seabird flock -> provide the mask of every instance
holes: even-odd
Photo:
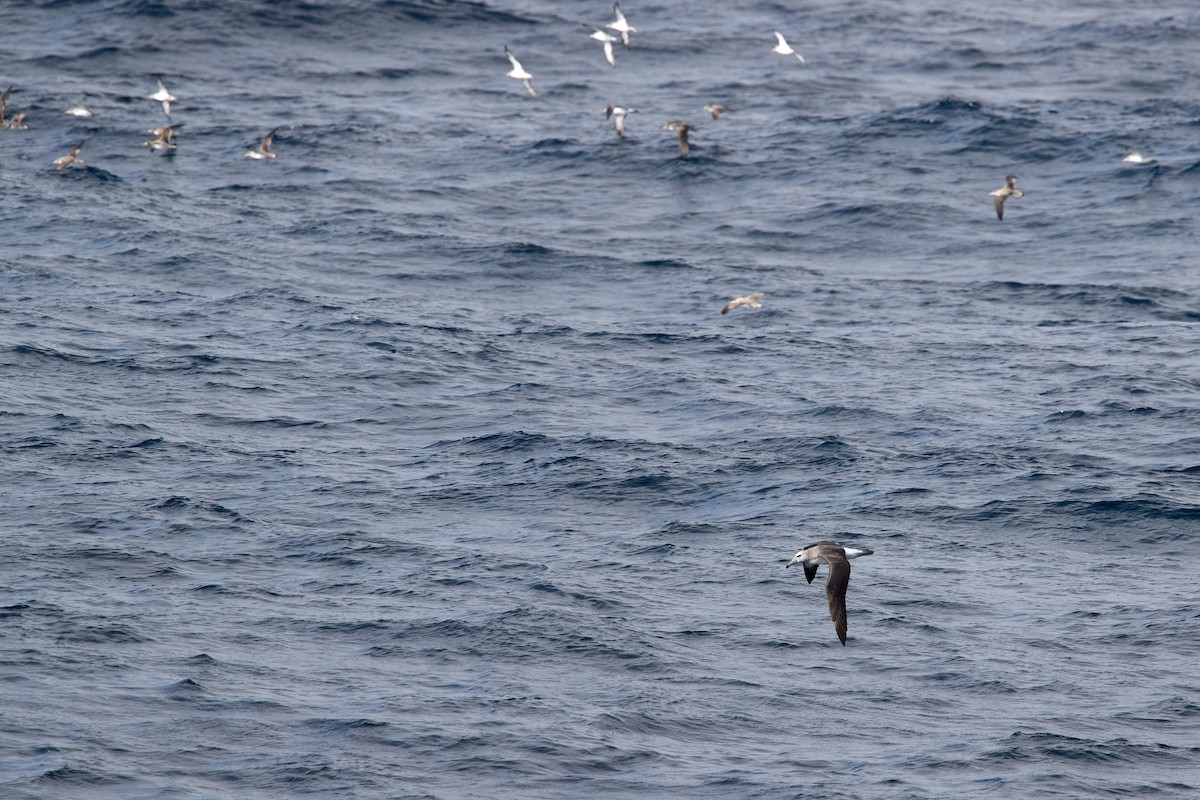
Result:
[[[820,541],[797,552],[785,567],[800,564],[809,583],[813,581],[821,563],[828,565],[826,592],[829,610],[838,639],[845,646],[847,635],[846,595],[850,574],[850,559],[873,553],[871,549],[844,547],[832,541]],[[146,97],[159,104],[168,124],[148,130],[153,137],[143,143],[151,152],[160,151],[170,154],[176,147],[175,138],[184,123],[172,121],[173,104],[180,102],[158,77],[157,91]],[[631,35],[638,29],[630,25],[618,0],[613,5],[614,19],[602,27],[581,23],[593,30],[589,37],[601,43],[605,60],[610,67],[616,67],[614,45],[619,39],[625,48],[631,48]],[[27,110],[7,118],[5,112],[15,87],[9,85],[0,96],[0,130],[26,130]],[[1017,189],[1015,175],[1006,175],[1004,186],[991,192],[997,217],[1003,221],[1005,201],[1022,197],[1023,193]],[[503,51],[513,68],[504,75],[522,82],[531,99],[539,96],[532,83],[533,77],[506,44]],[[685,121],[675,120],[664,124],[662,128],[676,133],[679,156],[685,158],[689,156],[688,135],[698,127]],[[603,110],[606,118],[611,119],[618,137],[624,137],[626,118],[638,110],[609,103]],[[733,298],[718,312],[723,316],[738,308],[760,308],[764,292],[756,291],[745,296]],[[271,129],[256,147],[245,152],[244,157],[255,160],[275,159],[277,154],[270,149],[278,127]],[[53,168],[60,171],[73,166],[86,166],[79,154],[87,139],[72,146],[67,154],[54,160]],[[769,52],[784,56],[795,56],[801,66],[807,64],[803,56],[788,43],[782,33],[775,31],[776,44]],[[66,115],[88,119],[97,115],[82,104],[65,110]],[[1130,149],[1123,161],[1135,164],[1154,164],[1154,160]],[[713,103],[702,107],[715,121],[729,111],[724,105]]]
[[[613,5],[613,20],[603,26],[619,34],[615,36],[591,23],[580,23],[584,27],[593,29],[589,37],[602,42],[604,58],[610,67],[617,67],[613,48],[618,38],[626,49],[631,47],[631,34],[637,32],[637,28],[629,24],[618,0]],[[697,125],[677,120],[665,123],[662,128],[676,133],[679,154],[683,159],[689,156],[688,132],[697,130]],[[533,77],[521,64],[506,44],[503,51],[514,68],[505,75],[522,81],[529,95],[535,98],[539,96],[530,83]],[[625,115],[634,113],[634,109],[625,109],[610,102],[604,109],[605,117],[613,119],[618,137],[623,136],[625,131]],[[800,64],[806,64],[805,59],[789,46],[781,33],[775,32],[778,42],[772,52],[788,55],[795,55]],[[713,103],[702,107],[716,120],[728,110],[724,105]]]
[[[808,583],[812,582],[821,563],[828,565],[826,592],[829,608],[835,631],[842,645],[846,644],[847,626],[846,594],[850,573],[849,559],[872,554],[870,549],[848,548],[831,541],[822,541],[800,550],[786,566],[802,564]],[[685,159],[689,154],[689,133],[698,129],[696,125],[680,120],[673,120],[662,125],[663,129],[676,133],[679,156]],[[538,95],[532,85],[533,75],[525,69],[506,44],[503,51],[513,68],[505,75],[522,82],[530,97],[537,99]],[[638,30],[629,24],[618,1],[613,6],[614,20],[604,26],[618,33],[625,48],[631,47],[630,35]],[[602,43],[604,58],[610,67],[617,67],[613,47],[618,38],[593,24],[580,23],[593,30],[589,37]],[[618,137],[624,137],[627,117],[637,111],[610,102],[603,110],[605,117],[612,120]],[[744,296],[732,298],[719,312],[722,316],[741,307],[759,309],[765,292],[756,291]],[[777,45],[770,51],[780,55],[794,56],[802,66],[808,62],[789,45],[783,35],[776,31]],[[1006,189],[995,191],[997,213],[1002,214],[1002,201],[1010,196],[1018,197],[1022,194],[1015,190],[1015,178],[1009,175]],[[715,121],[729,110],[723,104],[712,103],[702,107]]]
[[[176,149],[175,137],[184,123],[180,122],[171,122],[173,105],[179,101],[167,88],[162,79],[157,78],[157,91],[146,97],[158,103],[169,124],[146,131],[154,137],[142,143],[152,152],[159,151],[170,153]],[[9,85],[0,96],[0,129],[15,129],[24,130],[28,128],[24,123],[29,111],[23,112],[9,119],[5,119],[5,109],[15,87]],[[258,147],[246,152],[245,157],[253,159],[275,159],[277,154],[269,149],[278,128],[273,128],[261,141]],[[85,139],[71,148],[67,155],[57,158],[53,163],[54,168],[60,171],[72,166],[86,166],[78,154],[87,140]],[[64,115],[90,120],[98,115],[84,105],[77,105],[65,110]]]
[[[630,48],[630,33],[637,33],[637,28],[629,25],[618,0],[613,5],[614,20],[605,24],[606,28],[618,32],[625,48]],[[676,133],[680,158],[686,158],[689,154],[688,132],[697,130],[697,126],[687,122],[675,120],[664,124],[662,128]],[[1015,189],[1015,176],[1007,175],[1005,186],[990,193],[993,198],[998,219],[1003,220],[1003,204],[1009,198],[1020,198],[1024,193]],[[589,23],[580,23],[585,27],[589,27],[594,31],[589,37],[602,42],[605,59],[611,67],[617,66],[612,47],[618,38]],[[504,50],[514,69],[505,75],[522,80],[531,97],[539,97],[531,84],[532,75],[525,70],[506,44]],[[770,52],[784,56],[794,56],[802,66],[807,64],[805,58],[790,45],[780,31],[773,31],[777,42]],[[605,117],[614,119],[617,135],[623,138],[625,131],[625,115],[634,112],[611,103],[604,108]],[[1131,150],[1123,161],[1136,164],[1151,164],[1155,161]],[[702,107],[716,120],[729,110],[723,105],[714,103]]]

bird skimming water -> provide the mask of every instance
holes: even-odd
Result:
[[[757,308],[761,307],[760,299],[764,296],[764,292],[756,291],[747,296],[734,298],[721,309],[720,315],[724,315],[732,310],[742,306],[746,306],[752,308]]]
[[[245,153],[245,158],[260,159],[272,159],[277,157],[276,153],[269,150],[278,127],[271,129],[264,137],[258,147]]]
[[[672,121],[664,125],[662,129],[676,131],[678,139],[678,147],[680,156],[686,158],[689,152],[688,132],[697,129],[694,125],[680,121]]]
[[[1016,178],[1012,175],[1007,175],[1005,181],[1005,186],[991,192],[990,195],[994,197],[994,205],[999,220],[1003,220],[1003,206],[1005,201],[1010,197],[1022,197],[1023,193],[1016,189]]]

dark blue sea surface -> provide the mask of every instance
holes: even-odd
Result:
[[[636,32],[611,69],[589,27],[613,20],[608,2],[10,0],[4,4],[0,87],[13,86],[6,117],[27,111],[27,129],[0,129],[0,483],[0,796],[6,800],[369,798],[1197,798],[1200,781],[1200,7],[1181,0],[651,2],[623,7]],[[798,548],[823,538],[875,551],[853,562],[846,647],[831,626],[822,582],[783,567]],[[156,154],[142,144],[166,119],[151,95],[160,76],[176,97],[177,150]],[[990,194],[1011,173],[1023,191],[997,220]],[[534,76],[537,99],[507,76],[506,44]],[[608,102],[634,108],[622,140],[602,113]],[[680,158],[669,120],[693,122],[690,157]],[[717,313],[731,298],[763,290],[762,308]],[[275,126],[274,161],[243,158]],[[56,171],[51,163],[81,140],[84,165]],[[771,53],[779,30],[807,61]],[[82,102],[94,119],[63,114]]]

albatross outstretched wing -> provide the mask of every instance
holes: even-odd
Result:
[[[851,569],[843,551],[840,547],[836,550],[826,549],[822,554],[829,567],[829,571],[826,586],[826,591],[831,618],[840,641],[845,647],[848,625],[847,618],[846,595]]]

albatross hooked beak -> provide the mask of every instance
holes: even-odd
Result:
[[[802,562],[801,553],[797,553],[790,562],[789,561],[785,566],[786,569],[793,565]]]

